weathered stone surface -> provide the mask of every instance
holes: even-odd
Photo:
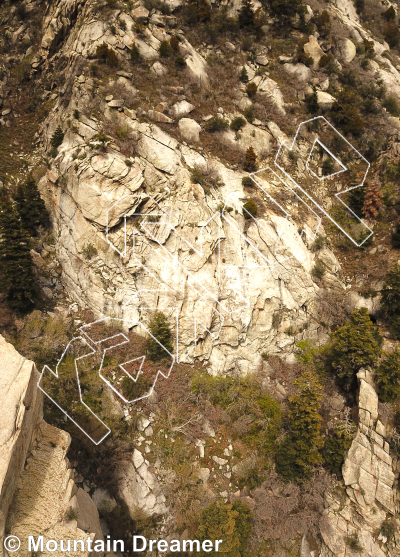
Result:
[[[0,420],[0,540],[4,534],[5,522],[10,504],[23,469],[26,456],[37,424],[41,417],[42,409],[42,394],[37,388],[39,375],[33,362],[26,359],[17,352],[12,345],[7,343],[0,334],[0,401],[2,409]]]
[[[150,109],[147,114],[150,119],[157,122],[162,123],[173,123],[173,120],[166,115],[159,111]]]
[[[256,63],[262,66],[267,66],[269,62],[267,56],[263,55],[258,55],[256,58]]]
[[[317,39],[312,35],[311,35],[308,42],[304,45],[304,51],[307,55],[312,57],[313,61],[313,68],[316,69],[319,67],[319,62],[324,53],[319,44]]]
[[[195,109],[195,106],[185,100],[183,100],[176,103],[171,107],[170,112],[171,116],[174,118],[179,118],[183,117],[187,115]]]
[[[317,98],[319,106],[326,109],[332,108],[332,107],[336,100],[333,96],[328,93],[323,91],[317,90]]]
[[[138,22],[143,24],[147,23],[149,15],[149,10],[148,10],[143,6],[139,6],[131,11],[131,14],[134,20]]]
[[[356,47],[353,42],[349,39],[346,39],[341,42],[339,47],[340,49],[340,53],[342,61],[346,64],[348,64],[352,62],[356,55]]]
[[[285,113],[284,105],[285,105],[284,99],[281,91],[278,85],[275,81],[268,77],[264,76],[258,85],[258,94],[263,94],[269,97],[276,105],[282,113]]]
[[[273,138],[269,132],[265,130],[257,128],[257,127],[251,124],[247,124],[240,132],[236,133],[232,130],[228,130],[222,133],[221,137],[224,142],[228,143],[234,147],[239,148],[244,154],[250,146],[254,148],[257,156],[261,158],[270,152],[274,143]]]
[[[160,62],[157,61],[152,65],[151,70],[152,72],[161,77],[162,76],[166,75],[168,72],[167,68],[160,63]]]
[[[363,378],[360,382],[359,397],[359,408],[368,411],[371,415],[372,420],[375,422],[378,416],[378,397],[376,392],[372,386],[367,383]]]
[[[184,139],[190,143],[195,143],[199,142],[200,138],[201,127],[195,120],[188,118],[183,118],[179,120],[178,126],[181,135]]]
[[[117,507],[117,503],[114,497],[111,496],[105,489],[101,488],[97,488],[94,492],[92,496],[93,501],[100,512],[103,516],[107,516],[109,514]]]
[[[284,70],[290,75],[295,78],[299,81],[304,82],[308,82],[311,78],[311,70],[303,64],[297,64],[285,63],[283,66]]]

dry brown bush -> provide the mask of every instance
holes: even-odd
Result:
[[[252,543],[254,547],[258,545],[264,540],[279,540],[283,542],[295,538],[299,535],[308,534],[314,537],[318,535],[320,522],[324,509],[324,493],[334,488],[334,481],[330,475],[320,468],[314,474],[313,478],[308,482],[300,486],[295,484],[285,484],[274,471],[270,472],[266,480],[260,488],[256,488],[253,492],[254,504],[253,503],[254,525]]]

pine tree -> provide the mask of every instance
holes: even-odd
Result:
[[[323,443],[320,434],[320,426],[322,419],[320,413],[322,394],[322,385],[312,372],[304,372],[301,377],[294,382],[295,386],[299,388],[299,392],[293,396],[289,398],[288,422],[289,432],[279,447],[276,456],[276,471],[288,481],[302,482],[309,479],[313,466],[322,461],[319,451]]]
[[[35,282],[32,258],[30,254],[28,235],[23,228],[17,212],[15,208],[7,198],[3,197],[0,201],[0,267],[1,271],[0,280],[1,289],[6,292],[6,301],[9,308],[20,314],[26,313],[34,307],[35,293]]]
[[[37,236],[39,226],[47,227],[49,223],[49,216],[45,206],[44,202],[40,196],[36,183],[31,174],[25,183],[19,185],[15,197],[17,208],[23,228],[32,236]]]
[[[254,147],[249,147],[246,152],[244,164],[244,170],[251,172],[255,172],[258,168],[257,163],[257,156],[253,148]]]
[[[377,369],[375,375],[375,379],[378,389],[378,396],[381,402],[387,402],[394,403],[400,394],[400,350],[396,350],[392,353],[386,354],[383,360]]]
[[[64,132],[60,126],[58,126],[55,131],[52,137],[50,142],[52,147],[56,149],[62,144],[64,136]]]
[[[223,540],[219,550],[225,557],[241,557],[246,555],[245,550],[251,530],[251,522],[252,514],[249,506],[241,501],[236,501],[233,505],[225,503],[222,501],[214,501],[202,510],[200,516],[200,523],[197,535],[199,540]],[[203,551],[199,554],[203,557],[209,554]]]
[[[246,68],[243,66],[241,70],[240,77],[240,81],[243,83],[247,83],[249,80],[248,74]]]
[[[147,344],[147,350],[149,358],[153,361],[158,361],[168,356],[168,352],[172,353],[173,349],[172,335],[167,318],[162,312],[157,312],[150,321],[149,325],[150,333],[156,338],[149,337]]]
[[[254,12],[251,0],[242,0],[241,8],[238,14],[238,19],[240,27],[249,27],[254,25],[255,17],[255,12]]]
[[[343,326],[338,328],[336,332],[332,334],[332,343],[327,352],[327,362],[329,366],[335,374],[340,385],[346,390],[350,390],[356,386],[356,374],[363,367],[375,365],[381,353],[381,338],[376,328],[371,321],[368,312],[366,308],[361,308],[352,313],[349,321]]]

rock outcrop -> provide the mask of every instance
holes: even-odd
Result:
[[[390,547],[386,545],[386,538],[378,532],[383,522],[396,514],[398,507],[398,500],[396,484],[396,464],[391,455],[385,427],[378,418],[378,398],[371,374],[368,370],[361,370],[357,376],[359,381],[358,414],[359,423],[357,433],[347,454],[342,470],[345,491],[339,495],[340,488],[328,496],[329,505],[326,516],[321,524],[321,534],[325,545],[322,549],[321,556],[329,555],[328,548],[335,557],[343,557],[353,554],[351,547],[352,536],[356,539],[362,555],[370,557],[383,557],[387,555],[398,555],[400,548],[397,537],[391,541]]]
[[[28,535],[36,537],[43,535],[45,539],[82,540],[85,544],[88,537],[92,540],[104,540],[95,503],[85,491],[75,485],[73,472],[66,457],[70,442],[69,434],[46,423],[42,418],[42,395],[37,386],[39,375],[33,362],[27,360],[0,336],[0,402],[3,410],[1,416],[0,461],[1,519],[0,546],[3,553],[3,540],[5,535],[18,536],[22,542],[18,555],[25,556],[32,555],[28,548]],[[75,552],[70,551],[69,555],[96,555],[102,557],[105,553]],[[44,554],[60,555],[63,553],[44,551]]]

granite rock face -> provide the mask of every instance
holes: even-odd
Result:
[[[345,493],[340,500],[330,493],[328,497],[328,506],[326,516],[321,523],[321,534],[324,542],[320,556],[329,555],[330,550],[335,557],[344,557],[351,554],[347,541],[348,537],[356,533],[363,554],[369,557],[383,557],[387,555],[398,555],[399,548],[396,541],[391,551],[396,549],[397,553],[388,553],[385,539],[377,533],[383,521],[396,515],[398,503],[395,464],[389,450],[389,444],[386,438],[386,429],[378,418],[378,398],[370,371],[362,369],[358,374],[359,386],[358,404],[359,410],[358,417],[359,423],[357,432],[345,459],[342,470]]]

